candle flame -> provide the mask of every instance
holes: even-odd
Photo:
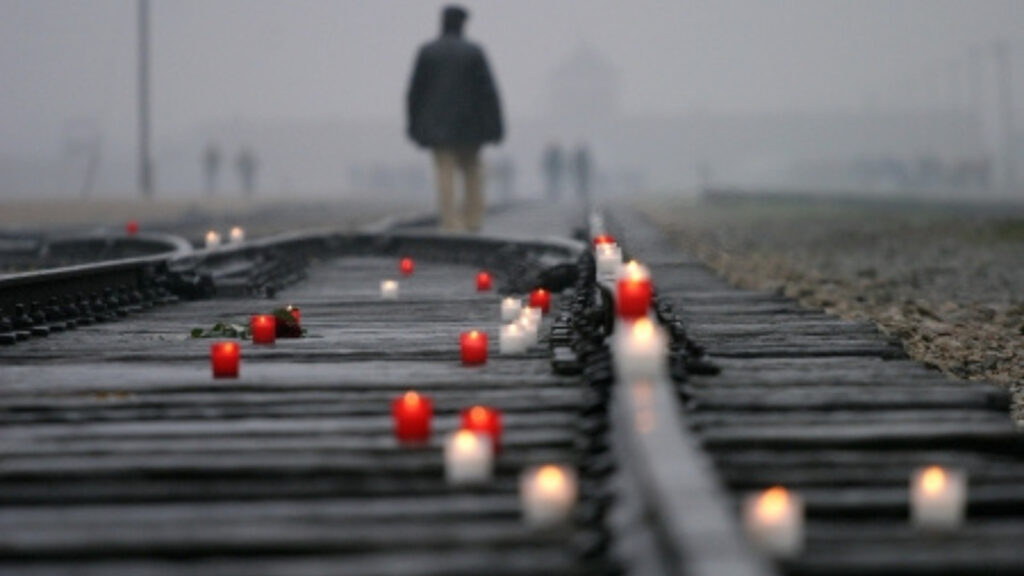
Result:
[[[635,322],[632,328],[632,334],[635,340],[644,342],[649,341],[653,338],[654,332],[654,324],[647,318],[641,318]]]
[[[468,451],[474,449],[479,441],[476,434],[468,430],[461,430],[456,433],[454,441],[456,449],[460,451]]]
[[[625,277],[631,281],[639,281],[647,279],[649,275],[645,267],[635,260],[631,260],[625,267]]]
[[[789,506],[790,497],[788,491],[784,488],[780,486],[775,486],[765,491],[758,499],[756,508],[758,516],[764,520],[777,520],[782,517]]]
[[[565,474],[558,466],[552,465],[544,465],[537,471],[536,480],[540,489],[546,492],[555,492],[561,490],[565,483]]]
[[[419,405],[421,401],[421,397],[417,392],[413,391],[409,391],[404,394],[403,402],[410,407],[415,407]]]
[[[488,418],[488,410],[481,406],[475,406],[470,409],[469,415],[471,420],[476,424],[483,424],[487,422]]]
[[[920,480],[922,489],[925,494],[932,495],[938,494],[944,490],[947,483],[947,478],[946,473],[941,467],[932,465],[925,469],[922,474]]]
[[[520,331],[520,326],[517,324],[513,323],[508,325],[508,332],[513,335],[517,335]]]
[[[479,338],[480,334],[477,330],[474,330],[469,333],[469,338],[471,339],[475,339]]]

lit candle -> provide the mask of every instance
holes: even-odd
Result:
[[[530,293],[529,302],[529,306],[533,308],[540,308],[544,315],[548,313],[550,309],[551,297],[550,292],[542,288],[538,288]]]
[[[652,287],[649,274],[645,268],[634,261],[632,261],[624,267],[618,282],[616,293],[616,307],[618,315],[623,318],[637,318],[646,316],[652,297]]]
[[[953,470],[933,465],[915,471],[911,479],[911,487],[910,512],[913,525],[920,529],[930,531],[951,531],[957,529],[962,523],[965,515],[967,484],[966,475],[960,470]]]
[[[594,236],[593,241],[594,246],[609,245],[613,245],[618,244],[614,236],[605,233]]]
[[[229,237],[231,243],[240,243],[244,241],[245,237],[245,233],[243,227],[235,226],[230,230]]]
[[[211,359],[213,378],[237,378],[239,373],[239,368],[240,348],[237,342],[231,341],[214,342],[211,346]]]
[[[414,262],[411,258],[405,257],[400,260],[399,267],[400,273],[404,276],[411,276],[414,272],[415,267]]]
[[[527,350],[529,342],[529,338],[524,328],[516,323],[511,323],[500,327],[499,344],[499,354],[504,355],[522,354]]]
[[[535,327],[539,327],[542,321],[542,316],[543,312],[540,308],[533,306],[528,306],[527,308],[523,309],[522,313]]]
[[[493,441],[495,452],[500,448],[503,427],[501,412],[493,408],[482,406],[475,406],[461,411],[461,420],[460,425],[461,429],[467,430],[488,436]]]
[[[487,334],[481,331],[473,330],[474,331],[464,332],[460,335],[460,344],[461,360],[464,365],[478,365],[486,363],[487,357]]]
[[[494,457],[492,442],[484,435],[463,429],[450,434],[445,441],[444,450],[444,456],[446,479],[450,485],[465,485],[486,483],[492,477]]]
[[[211,230],[206,233],[205,240],[205,248],[215,248],[221,244],[221,239],[220,234],[215,231]]]
[[[614,281],[618,276],[622,260],[621,249],[616,245],[604,244],[596,247],[596,276],[599,281]]]
[[[139,225],[138,221],[131,220],[126,223],[125,228],[127,235],[136,235],[139,231]]]
[[[276,318],[272,315],[253,315],[251,319],[250,327],[252,335],[252,342],[255,344],[274,344],[276,336]]]
[[[650,319],[644,317],[631,322],[622,322],[617,326],[613,349],[613,355],[616,372],[620,380],[626,381],[645,380],[656,380],[665,376],[666,371],[667,339],[662,329],[654,324]]]
[[[757,548],[776,557],[790,557],[799,553],[804,544],[804,508],[802,500],[782,487],[776,486],[761,493],[748,496],[744,503],[744,526],[749,539]]]
[[[531,315],[527,313],[525,309],[515,323],[521,330],[526,348],[536,346],[538,342],[538,323],[532,319]]]
[[[429,439],[431,427],[431,421],[433,414],[433,404],[431,399],[414,391],[409,391],[392,401],[392,414],[394,422],[396,438],[402,442],[424,442]]]
[[[520,501],[523,518],[529,526],[544,527],[561,524],[568,520],[577,499],[577,482],[575,473],[568,467],[550,464],[528,469],[521,474],[519,485]]]
[[[488,291],[492,289],[492,279],[491,274],[485,271],[479,271],[476,277],[476,281],[477,291]]]
[[[397,300],[399,296],[399,283],[395,280],[383,280],[380,284],[380,288],[381,298],[385,300]]]
[[[501,317],[503,322],[513,322],[517,319],[522,309],[522,303],[518,298],[506,297],[501,301]]]
[[[301,325],[301,321],[302,317],[301,310],[299,307],[292,305],[288,305],[285,309],[293,318],[297,324]]]

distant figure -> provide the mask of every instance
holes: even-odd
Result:
[[[237,167],[241,179],[243,192],[246,197],[250,197],[254,192],[256,184],[256,173],[258,166],[258,162],[252,151],[248,148],[243,148],[240,152],[236,162]]]
[[[590,188],[592,176],[592,166],[589,151],[585,145],[580,145],[575,152],[573,160],[573,173],[575,182],[576,194],[582,200],[589,201],[590,197]]]
[[[464,39],[461,33],[468,14],[462,7],[448,6],[442,11],[442,30],[440,38],[422,46],[417,56],[407,95],[407,130],[409,137],[419,145],[433,150],[437,176],[437,183],[442,229],[479,231],[484,209],[484,176],[478,152],[483,144],[500,142],[503,136],[503,126],[498,93],[483,50],[477,45]],[[465,185],[465,199],[461,211],[455,208],[455,177],[456,167],[462,172]]]
[[[560,146],[556,143],[551,143],[545,148],[542,159],[542,170],[544,175],[546,196],[550,199],[556,200],[561,196],[562,178],[565,168],[562,150]]]
[[[215,144],[211,143],[206,146],[203,156],[203,162],[206,186],[207,193],[211,195],[215,193],[217,185],[217,179],[221,161],[221,153],[219,148]]]
[[[514,195],[515,166],[511,158],[507,157],[503,157],[496,160],[493,167],[494,178],[496,182],[498,194],[498,198],[503,202],[507,202],[511,201]]]

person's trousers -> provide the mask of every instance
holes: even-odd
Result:
[[[439,206],[441,217],[441,229],[450,231],[463,230],[478,231],[481,227],[484,208],[483,188],[484,180],[483,168],[479,158],[479,148],[438,148],[433,151],[436,169]],[[457,208],[455,194],[455,178],[457,169],[462,173],[465,190],[465,196],[461,209]]]

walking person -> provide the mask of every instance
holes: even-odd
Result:
[[[587,146],[581,144],[576,149],[573,160],[573,168],[575,183],[576,193],[579,198],[585,201],[589,202],[591,190],[592,170],[592,166],[590,154]]]
[[[237,159],[236,164],[241,179],[243,192],[246,198],[251,197],[256,187],[256,174],[258,167],[258,161],[252,150],[246,147],[241,150]]]
[[[442,229],[477,231],[481,228],[484,206],[484,182],[483,167],[479,157],[483,144],[500,142],[503,136],[503,125],[498,93],[485,55],[480,46],[463,38],[463,29],[469,13],[461,7],[450,6],[443,8],[441,37],[421,47],[417,56],[407,95],[407,133],[417,145],[433,150]],[[460,210],[456,205],[455,180],[457,169],[464,179],[465,197]]]
[[[203,155],[203,162],[207,193],[211,196],[216,192],[219,168],[221,163],[221,153],[219,147],[212,142],[207,145]]]
[[[542,170],[544,174],[546,196],[552,200],[556,200],[561,196],[562,181],[562,177],[565,170],[561,147],[556,143],[552,142],[545,149],[542,158]]]

